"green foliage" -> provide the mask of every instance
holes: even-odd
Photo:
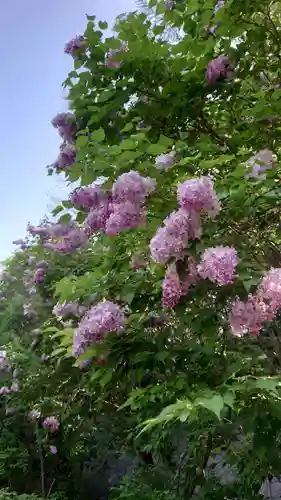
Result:
[[[265,324],[259,336],[232,337],[228,323],[229,308],[235,296],[245,299],[249,293],[254,293],[265,271],[272,267],[280,267],[280,99],[280,5],[276,3],[225,0],[225,6],[215,13],[215,0],[175,0],[172,10],[166,10],[164,0],[149,2],[148,12],[135,12],[117,18],[114,37],[105,37],[100,30],[106,30],[108,24],[89,15],[85,33],[87,51],[74,59],[74,67],[64,83],[68,90],[70,107],[75,114],[78,129],[76,137],[77,160],[73,168],[65,172],[66,182],[86,186],[102,178],[107,190],[124,171],[137,170],[141,175],[156,178],[157,188],[147,201],[147,225],[140,229],[125,231],[112,239],[102,232],[94,234],[86,247],[67,257],[46,249],[39,238],[27,238],[27,249],[17,252],[6,263],[0,286],[0,325],[1,343],[13,368],[19,368],[18,381],[22,390],[0,396],[2,427],[0,443],[0,477],[2,484],[20,492],[36,491],[42,496],[42,462],[44,470],[45,490],[82,500],[90,496],[83,492],[86,467],[96,479],[102,471],[106,491],[93,497],[106,496],[111,488],[112,498],[122,499],[136,497],[147,500],[256,498],[264,476],[280,474],[281,359],[280,312],[271,324]],[[192,286],[173,311],[163,311],[161,300],[164,267],[150,261],[149,243],[166,216],[178,207],[176,186],[193,176],[211,175],[223,209],[214,221],[203,219],[202,238],[189,244],[185,258],[192,256],[198,261],[205,248],[216,246],[235,246],[241,259],[234,284],[220,287],[204,279]],[[73,336],[80,318],[58,318],[52,312],[56,302],[78,301],[87,308],[104,299],[115,301],[125,309],[127,319],[125,331],[120,335],[106,335],[104,341],[93,346],[76,361],[72,356]],[[234,77],[211,88],[204,82],[207,63],[221,54],[227,55],[235,65]],[[133,456],[135,469],[132,477],[116,488],[104,477],[110,469],[109,456],[125,455]],[[262,178],[248,178],[247,161],[255,152],[266,148],[271,149],[277,158],[275,167]],[[37,286],[34,295],[27,294],[26,279],[28,256],[49,262],[44,283]],[[63,224],[73,218],[82,225],[87,214],[82,210],[74,211],[68,199],[53,210]],[[155,156],[175,152],[175,164],[165,172],[155,168]],[[219,455],[235,477],[226,484],[212,465]],[[60,432],[51,436],[41,425],[44,417],[56,414],[60,422]],[[108,67],[104,62],[109,50],[120,48],[123,41],[128,49],[113,56],[120,68]],[[42,414],[36,426],[28,417],[29,410],[39,409]],[[133,270],[130,261],[136,254],[144,259],[144,266]],[[10,386],[12,373],[2,372],[2,386]],[[207,35],[205,25],[217,26],[214,33]],[[32,305],[32,315],[25,314],[24,306]],[[78,367],[87,359],[89,363],[86,370]],[[50,454],[50,446],[57,446],[57,454]],[[92,495],[100,489],[89,486]]]
[[[39,500],[40,496],[39,498],[36,494],[18,494],[7,489],[0,489],[0,499],[3,500]]]

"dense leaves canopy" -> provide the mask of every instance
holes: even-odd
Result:
[[[88,498],[87,473],[98,479],[93,497],[108,496],[174,499],[256,498],[264,478],[281,472],[280,435],[280,383],[281,345],[279,332],[281,299],[280,210],[280,165],[281,55],[280,4],[271,1],[151,0],[145,12],[137,11],[117,18],[114,37],[103,36],[108,24],[89,15],[85,33],[69,42],[64,50],[73,60],[73,69],[65,80],[71,112],[59,114],[52,122],[63,141],[57,160],[48,169],[48,175],[63,175],[73,191],[69,199],[62,201],[52,214],[59,222],[42,221],[38,227],[29,226],[28,235],[5,265],[0,285],[1,363],[3,378],[1,400],[2,423],[0,465],[1,484],[21,492],[37,491],[42,496],[63,494],[70,498]],[[132,456],[128,479],[116,490],[121,480],[108,479],[111,458]]]

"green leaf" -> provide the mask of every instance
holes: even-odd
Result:
[[[66,352],[66,351],[65,347],[58,347],[60,348],[56,348],[51,354],[52,357],[55,357],[62,354]]]
[[[81,136],[78,136],[76,140],[76,144],[77,148],[81,148],[85,147],[88,143],[88,136],[84,135],[79,135]]]
[[[104,91],[97,97],[97,102],[105,102],[109,100],[115,94],[115,90],[108,90],[108,89]]]
[[[62,211],[64,210],[64,206],[60,205],[59,205],[52,210],[52,214],[55,216],[56,215]]]
[[[127,132],[133,129],[133,125],[130,121],[129,123],[127,123],[123,129],[122,128],[121,132]]]
[[[102,22],[101,20],[98,24],[99,28],[103,30],[106,30],[108,27],[108,23],[104,21]]]
[[[197,398],[194,403],[195,406],[202,406],[212,412],[220,419],[220,415],[222,410],[224,406],[224,401],[222,397],[218,394],[214,394],[211,398],[204,397],[200,398]]]
[[[102,388],[104,388],[110,381],[112,379],[113,371],[112,369],[107,369],[105,375],[101,378],[99,382]]]
[[[159,139],[158,144],[168,148],[172,146],[173,144],[173,140],[161,134]]]
[[[155,156],[161,154],[165,153],[167,151],[167,147],[162,144],[150,144],[146,150],[148,154],[155,155]]]
[[[121,142],[121,146],[120,144],[122,150],[132,150],[136,149],[136,145],[135,141],[134,141],[130,139],[125,139]]]
[[[100,128],[101,129],[96,130],[91,133],[91,140],[94,142],[100,143],[101,142],[105,139],[105,134],[104,129]]]
[[[71,220],[71,215],[67,213],[67,214],[62,215],[59,219],[59,223],[64,224],[66,224],[70,222]]]

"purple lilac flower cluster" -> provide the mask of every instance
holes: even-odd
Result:
[[[220,203],[214,190],[212,180],[208,177],[188,179],[178,186],[178,199],[180,206],[178,210],[171,213],[164,221],[164,227],[160,227],[150,243],[151,257],[154,262],[165,264],[173,257],[176,261],[169,265],[163,283],[163,307],[174,307],[179,301],[181,296],[186,294],[190,285],[195,283],[199,277],[210,280],[220,285],[228,284],[233,282],[239,260],[235,248],[221,247],[207,249],[201,257],[201,261],[197,267],[193,260],[189,259],[186,273],[181,281],[177,269],[177,261],[185,261],[185,251],[190,240],[199,239],[202,233],[200,215],[205,214],[212,219],[220,212]]]
[[[78,35],[66,43],[64,50],[65,53],[72,56],[73,58],[77,58],[81,53],[85,53],[85,52],[87,45],[86,39],[81,35]]]
[[[105,334],[110,332],[119,333],[123,330],[125,323],[125,316],[120,306],[110,301],[103,301],[90,308],[79,324],[74,336],[73,350],[73,354],[76,358],[83,353],[91,344],[99,343],[103,341]]]
[[[130,171],[119,176],[113,185],[112,191],[104,190],[98,186],[76,189],[70,197],[71,202],[77,207],[82,208],[89,212],[85,222],[85,233],[90,236],[99,231],[103,231],[110,236],[116,235],[125,230],[140,227],[145,224],[146,217],[146,213],[143,205],[148,195],[154,191],[156,184],[154,180],[149,177],[142,177],[137,171]]]
[[[43,282],[45,278],[45,269],[40,267],[36,269],[34,274],[33,281],[34,284],[39,284]]]
[[[231,328],[234,335],[242,336],[249,332],[256,336],[262,327],[264,322],[273,320],[281,306],[281,268],[273,268],[269,271],[268,271],[262,280],[255,295],[250,295],[246,301],[242,301],[237,297],[233,303],[229,318]]]
[[[60,424],[58,420],[55,416],[48,416],[50,417],[46,417],[42,424],[43,427],[50,432],[53,433],[57,432],[59,430]]]
[[[211,61],[208,64],[206,72],[206,80],[208,85],[212,87],[221,79],[226,79],[230,78],[233,74],[233,67],[228,57],[222,55]]]
[[[76,131],[76,121],[75,116],[73,113],[67,112],[63,112],[56,115],[52,121],[52,123],[53,127],[57,129],[60,135],[63,140],[69,143],[73,143]]]

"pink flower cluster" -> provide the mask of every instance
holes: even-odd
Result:
[[[185,250],[188,244],[189,239],[193,239],[200,238],[201,234],[200,217],[195,211],[187,211],[181,208],[180,209],[171,213],[164,221],[164,227],[160,227],[157,231],[156,235],[151,240],[150,245],[151,257],[154,262],[165,264],[170,258],[174,257],[177,259],[183,258]]]
[[[195,260],[193,258],[189,258],[187,268],[181,280],[177,271],[176,262],[169,265],[166,271],[163,283],[163,288],[162,303],[163,307],[172,308],[176,306],[179,301],[181,297],[187,295],[190,286],[194,284],[198,281],[198,276],[196,264]]]
[[[44,428],[52,433],[54,433],[58,431],[60,426],[60,424],[58,420],[55,416],[48,416],[50,417],[46,417],[42,424],[42,425]]]
[[[206,74],[206,79],[209,86],[214,86],[219,79],[223,79],[230,78],[233,73],[233,68],[227,56],[219,56],[219,57],[209,62],[207,67]]]
[[[190,179],[179,185],[178,190],[178,199],[181,207],[187,210],[193,210],[199,212],[204,212],[211,218],[215,217],[219,212],[221,207],[216,194],[214,191],[213,186],[212,180],[206,176],[202,176],[204,177]]]
[[[4,386],[3,385],[0,389],[0,395],[5,395],[10,393],[10,389],[8,387]]]
[[[151,256],[153,261],[165,264],[172,257],[178,259],[182,259],[189,240],[201,238],[200,212],[205,212],[211,217],[217,215],[220,209],[220,205],[213,187],[213,183],[209,177],[202,177],[188,180],[178,186],[178,199],[181,206],[178,210],[169,215],[164,221],[164,227],[159,228],[156,234],[150,243]]]
[[[83,209],[87,211],[91,209],[97,207],[103,202],[108,200],[108,196],[106,192],[99,186],[95,186],[85,187],[76,189],[71,193],[70,198],[71,203],[76,207],[80,209]]]
[[[35,270],[35,271],[33,279],[33,283],[38,284],[43,282],[45,278],[45,269],[40,267]]]
[[[141,227],[145,224],[146,217],[146,213],[142,205],[147,197],[155,190],[156,184],[155,180],[149,177],[142,177],[137,171],[132,171],[120,175],[113,185],[112,190],[112,199],[111,212],[106,223],[105,232],[111,236],[119,234],[123,230]]]
[[[220,205],[216,194],[213,188],[213,183],[209,177],[202,177],[188,180],[178,186],[178,199],[180,206],[178,210],[171,213],[164,221],[164,227],[160,227],[150,243],[151,258],[155,262],[165,264],[172,258],[179,260],[184,260],[184,253],[190,240],[199,239],[202,233],[200,218],[200,214],[204,213],[213,218],[220,212]],[[183,293],[184,288],[178,276],[176,267],[172,266],[168,268],[163,284],[163,304],[167,307],[172,307],[176,304]]]
[[[82,247],[87,243],[88,239],[87,235],[84,229],[77,226],[76,227],[70,228],[67,234],[63,235],[59,240],[54,242],[50,241],[46,242],[44,246],[47,248],[63,254],[69,254],[78,249]]]
[[[60,152],[58,157],[54,164],[54,168],[58,170],[68,170],[72,167],[76,160],[76,151],[75,147],[71,144],[67,144],[63,143],[60,147]]]
[[[110,236],[116,235],[125,230],[140,227],[145,224],[146,214],[142,205],[146,198],[155,188],[155,181],[148,177],[143,177],[137,172],[131,171],[121,175],[115,182],[112,188],[112,192],[104,190],[97,186],[77,189],[73,192],[70,198],[73,204],[89,212],[85,222],[85,233],[90,236],[99,231],[104,231]]]
[[[73,354],[76,358],[83,353],[91,344],[99,343],[103,341],[105,334],[111,332],[119,333],[123,330],[125,323],[125,316],[120,306],[110,301],[103,301],[92,307],[80,322],[74,336],[73,350]]]
[[[248,332],[252,332],[252,334],[257,335],[264,322],[273,320],[281,306],[281,268],[272,268],[263,278],[257,290],[256,294],[250,295],[246,301],[241,301],[238,297],[233,303],[229,318],[230,325],[233,333],[238,336],[242,336]]]
[[[210,248],[206,249],[203,253],[201,257],[201,261],[197,267],[198,273],[203,279],[208,279],[211,281],[220,285],[232,284],[236,274],[236,268],[239,262],[239,259],[235,248],[231,247],[221,247]]]
[[[64,141],[72,143],[73,142],[76,130],[76,121],[75,116],[73,113],[67,112],[63,112],[56,115],[56,116],[52,121],[52,123],[53,127],[57,129],[61,137]]]
[[[256,178],[265,176],[265,172],[274,168],[275,164],[275,160],[272,151],[266,149],[260,151],[250,158],[247,163],[250,168],[251,168],[251,172],[248,173],[248,177],[254,177]]]
[[[85,38],[81,35],[77,36],[66,43],[64,50],[65,53],[70,55],[74,58],[76,58],[79,54],[80,53],[85,52],[85,51],[87,44]]]
[[[182,284],[179,277],[176,266],[176,262],[167,267],[167,269],[163,283],[163,290],[162,303],[163,307],[172,308],[178,303],[182,295],[183,290],[182,288]]]

